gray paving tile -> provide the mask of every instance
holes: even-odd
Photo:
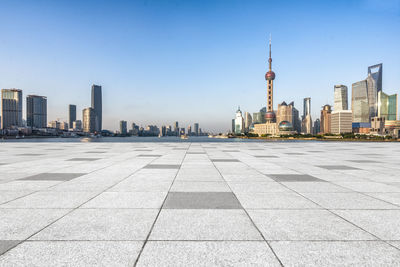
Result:
[[[66,160],[68,161],[94,161],[102,159],[100,158],[72,158],[70,159]]]
[[[115,241],[76,241],[72,242],[64,241],[29,241],[19,245],[4,255],[0,257],[0,266],[89,266],[133,266],[144,242],[132,241],[125,241],[121,242]]]
[[[248,217],[243,210],[225,210],[221,209],[217,210],[213,210],[209,209],[203,210],[196,209],[192,210],[162,209],[150,236],[149,240],[247,240],[262,240],[261,236]]]
[[[77,209],[43,230],[29,239],[34,240],[111,240],[118,241],[129,240],[131,241],[136,240],[140,241],[145,240],[156,217],[158,209]]]
[[[160,208],[167,194],[166,192],[104,192],[83,205],[82,208],[136,208],[155,209]]]
[[[138,157],[161,157],[161,155],[155,154],[142,154],[138,155]]]
[[[357,170],[360,168],[351,167],[353,166],[337,165],[319,165],[315,166],[318,167],[329,170]]]
[[[1,220],[0,227],[0,240],[23,240],[27,238],[43,228],[61,217],[71,210],[65,209],[0,209],[0,216]]]
[[[383,240],[400,240],[400,210],[336,210],[335,213],[341,216],[365,230],[375,235]]]
[[[240,162],[239,160],[235,159],[212,159],[212,162]]]
[[[278,182],[311,182],[309,181],[316,182],[325,182],[324,180],[320,179],[317,178],[310,175],[304,174],[268,174],[267,176],[273,179]]]
[[[302,240],[376,240],[376,238],[348,222],[326,210],[249,210],[249,214],[253,221],[263,234],[266,240],[287,240],[289,241]]]
[[[176,180],[173,184],[171,190],[169,191],[174,192],[232,192],[226,182],[213,182],[193,181],[195,182],[188,181],[184,181]]]
[[[25,153],[23,154],[19,154],[16,156],[41,156],[45,154],[30,153]]]
[[[168,195],[163,208],[168,209],[240,209],[242,208],[239,202],[233,193],[229,192],[170,192]]]
[[[25,180],[38,181],[36,180],[43,181],[68,181],[81,176],[85,175],[87,173],[40,173],[40,174],[29,176],[18,180]]]
[[[380,163],[380,161],[370,160],[349,160],[350,162],[359,163]]]
[[[207,241],[198,242],[194,241],[179,242],[171,241],[148,241],[142,253],[137,266],[169,266],[173,267],[178,266],[280,266],[278,261],[266,243],[261,241],[221,241],[217,242]]]
[[[10,249],[14,247],[22,241],[19,240],[0,240],[0,255],[1,255]],[[1,262],[0,260],[0,264],[1,266]]]
[[[174,164],[149,164],[143,167],[145,169],[179,169],[180,167],[180,165]]]
[[[236,193],[236,195],[242,205],[246,209],[317,209],[322,208],[317,205],[303,197],[295,193],[291,192],[269,192],[267,193]]]
[[[400,251],[383,242],[377,241],[307,241],[297,241],[293,242],[287,241],[276,241],[270,243],[274,251],[284,266],[370,266],[397,266],[400,261]]]
[[[253,155],[254,157],[261,158],[278,158],[278,156],[268,155]]]
[[[222,152],[241,152],[238,150],[222,150]]]

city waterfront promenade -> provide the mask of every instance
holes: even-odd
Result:
[[[396,143],[301,142],[234,142],[183,142],[89,143],[67,142],[42,143],[14,142],[0,143],[0,266],[400,266],[400,146]]]

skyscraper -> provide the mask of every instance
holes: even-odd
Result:
[[[245,118],[244,116],[245,122],[245,127],[246,131],[248,131],[252,123],[252,117],[249,112],[245,112]]]
[[[383,64],[381,63],[379,64],[378,64],[371,66],[368,67],[368,75],[371,75],[372,79],[375,81],[374,86],[375,86],[374,91],[377,93],[381,91],[382,91],[382,82],[383,68]]]
[[[95,131],[96,131],[100,132],[102,129],[102,87],[98,85],[94,85],[93,83],[92,87],[91,96],[91,106],[94,112],[95,116]]]
[[[303,112],[302,121],[306,116],[311,114],[311,98],[309,97],[303,99]]]
[[[28,95],[26,99],[26,103],[27,107],[26,114],[27,126],[32,127],[39,128],[43,128],[47,127],[47,98],[43,96],[32,95]]]
[[[348,90],[347,86],[343,85],[335,85],[334,88],[334,111],[347,110],[348,110]]]
[[[318,118],[314,121],[313,132],[315,135],[320,133],[320,119]]]
[[[199,123],[194,123],[194,132],[197,137],[199,134]]]
[[[337,134],[346,133],[351,133],[352,131],[352,111],[350,110],[341,110],[335,111],[334,109],[331,114],[331,133]]]
[[[397,100],[397,94],[389,95],[385,94],[383,91],[379,91],[378,94],[378,117],[384,117],[386,121],[387,120],[396,120],[397,118],[398,105]]]
[[[352,84],[352,112],[353,120],[352,118],[353,123],[369,123],[370,121],[370,116],[368,95],[368,91],[367,80],[363,80]],[[321,119],[321,123],[322,125],[322,121]]]
[[[76,121],[76,105],[74,105],[70,104],[69,107],[69,114],[68,123],[70,128],[74,127],[73,126],[73,122]]]
[[[328,133],[331,133],[331,111],[332,113],[331,106],[329,105],[324,105],[321,111],[320,124],[320,133],[324,134]]]
[[[18,89],[1,89],[1,125],[2,129],[6,129],[12,126],[22,126],[22,90]]]
[[[269,44],[269,60],[268,58],[269,65],[269,69],[267,73],[265,74],[265,78],[267,82],[267,111],[266,109],[265,119],[270,122],[274,122],[275,120],[275,114],[273,108],[273,85],[275,77],[275,73],[272,70],[272,65],[271,46],[271,39],[270,37]]]
[[[244,125],[245,127],[244,118],[242,116],[242,111],[241,113],[240,107],[239,107],[236,113],[235,120],[235,129],[234,133],[237,134],[245,133],[244,132]]]
[[[120,123],[120,132],[122,135],[126,135],[127,133],[127,121],[121,120]]]
[[[96,130],[96,115],[93,108],[89,107],[83,110],[83,116],[82,114],[83,124],[83,131],[87,133],[94,133]]]
[[[176,136],[179,136],[179,124],[177,120],[174,125],[174,131]]]
[[[192,130],[190,129],[192,129],[190,124],[187,128],[187,135],[191,135],[192,134]]]

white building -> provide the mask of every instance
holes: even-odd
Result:
[[[337,134],[346,133],[351,133],[352,131],[352,111],[350,110],[342,110],[338,111],[333,111],[331,114],[331,133]]]
[[[245,126],[244,119],[241,112],[240,107],[239,107],[236,113],[235,122],[235,134],[239,134],[244,133]]]

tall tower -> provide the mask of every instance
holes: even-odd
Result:
[[[95,131],[100,132],[102,131],[102,87],[98,85],[94,85],[93,83],[92,87],[91,96],[91,107],[93,108],[95,115],[96,120],[95,125]]]
[[[273,108],[273,82],[275,78],[275,74],[272,70],[272,66],[271,47],[271,38],[270,36],[269,45],[269,60],[268,58],[269,65],[269,69],[267,73],[265,74],[265,78],[267,82],[267,112],[265,116],[266,120],[270,122],[271,122],[275,121],[275,114]]]

